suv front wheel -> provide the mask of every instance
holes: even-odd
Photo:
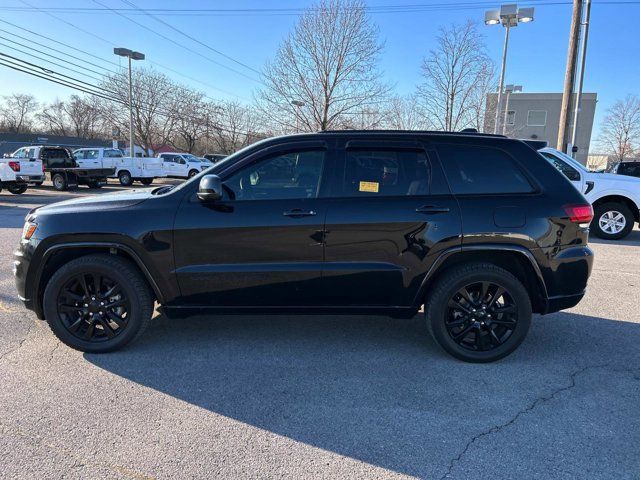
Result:
[[[148,285],[136,267],[128,261],[113,255],[89,255],[72,260],[55,272],[46,286],[43,305],[45,317],[53,333],[65,344],[75,349],[86,352],[106,352],[119,349],[142,334],[149,322],[153,312],[154,301]]]
[[[482,263],[476,263],[455,267],[439,279],[426,299],[425,314],[428,327],[437,343],[446,351],[455,357],[464,361],[481,363],[495,361],[512,353],[524,340],[531,324],[532,310],[530,298],[523,284],[509,272],[492,264]]]

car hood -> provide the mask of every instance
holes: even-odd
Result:
[[[62,201],[34,209],[29,213],[46,214],[69,213],[77,212],[96,211],[108,210],[124,208],[139,204],[152,196],[151,190],[147,189],[142,189],[115,193],[99,194]]]
[[[596,180],[600,179],[604,180],[611,181],[623,182],[640,186],[640,178],[631,176],[615,174],[611,173],[606,173],[590,172],[591,179]]]

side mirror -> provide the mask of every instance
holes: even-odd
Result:
[[[223,188],[221,179],[217,175],[211,174],[209,175],[204,175],[200,180],[197,196],[202,202],[209,202],[216,201],[222,198]]]

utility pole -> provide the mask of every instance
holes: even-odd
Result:
[[[582,16],[583,0],[573,0],[573,6],[567,60],[561,109],[560,115],[557,145],[557,149],[566,153],[568,141],[569,121],[571,114],[571,107],[576,70],[578,49],[579,42],[580,26]]]
[[[591,0],[586,0],[585,6],[584,21],[582,22],[583,32],[580,50],[580,71],[576,96],[576,100],[573,115],[573,127],[571,140],[572,150],[571,156],[575,158],[577,152],[572,151],[576,144],[579,115],[579,113],[581,106],[581,102],[585,69],[586,55],[590,17]]]

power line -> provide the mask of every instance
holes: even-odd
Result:
[[[9,68],[70,88],[111,101],[124,106],[128,106],[128,102],[104,94],[99,91],[92,90],[93,87],[109,93],[117,94],[117,93],[75,78],[55,72],[44,67],[4,54],[0,53],[0,55],[14,59],[27,65],[22,65],[14,61],[0,58],[0,64]],[[144,111],[153,113],[166,118],[175,117],[190,120],[203,121],[202,117],[154,108],[143,103],[139,103],[136,107]],[[250,136],[251,132],[241,131],[237,130],[233,131],[214,122],[212,128],[229,133],[239,133]],[[68,80],[52,77],[51,74],[58,75],[70,79]],[[79,85],[72,82],[79,82],[88,86]]]
[[[158,22],[175,31],[183,36],[188,38],[202,46],[225,58],[258,74],[261,75],[261,72],[250,66],[218,50],[190,35],[162,20],[145,10],[138,7],[129,0],[121,0],[125,3],[131,6],[144,13]]]
[[[260,82],[260,81],[237,70],[227,66],[201,53],[196,51],[153,29],[122,14],[123,13],[113,12],[142,28],[187,51],[213,63],[216,65],[229,70],[235,73],[253,81]],[[111,8],[106,6],[97,0],[92,0],[96,3],[109,9]]]
[[[5,20],[0,18],[0,22],[7,24],[21,31],[25,31],[39,37],[63,46],[91,57],[120,68],[124,68],[119,64],[101,57],[58,40]],[[160,68],[168,71],[199,84],[246,102],[251,101],[246,98],[225,90],[219,88],[209,83],[183,73],[177,70],[157,62],[150,60],[146,60],[151,64]],[[96,66],[97,65],[72,55],[34,41],[33,43],[43,46],[57,52],[87,63]],[[107,68],[98,66],[100,68],[113,72]],[[87,31],[80,29],[81,32],[87,33]],[[212,100],[216,100],[211,97],[206,97]],[[54,15],[53,18],[59,18]],[[69,24],[75,28],[75,25]]]

